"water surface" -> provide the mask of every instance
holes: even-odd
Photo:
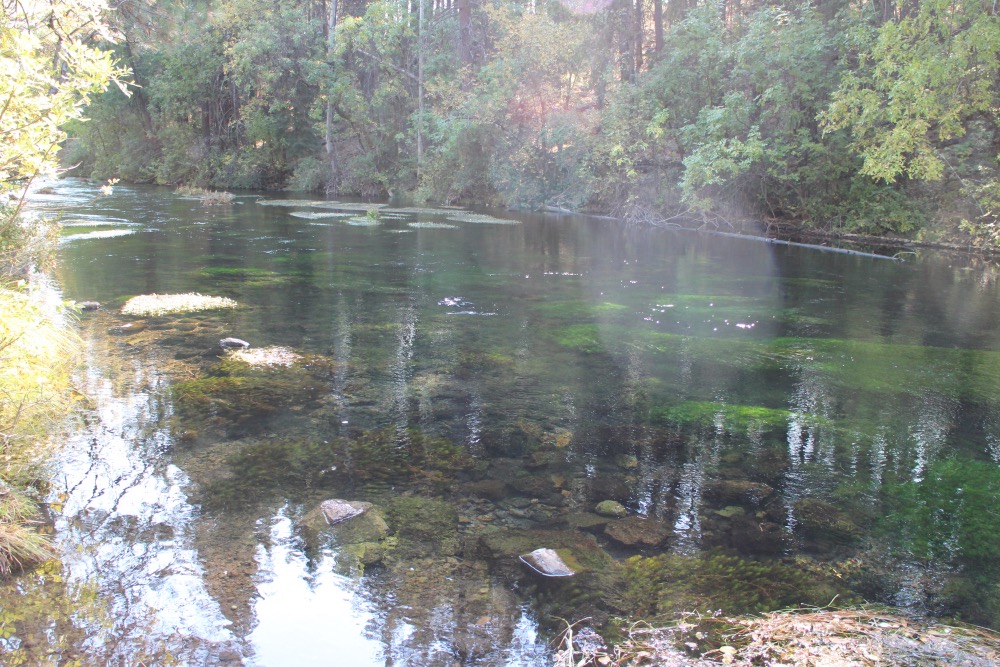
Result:
[[[1000,344],[996,272],[931,255],[900,262],[562,216],[470,216],[458,210],[393,209],[250,194],[212,208],[164,189],[119,187],[107,198],[85,182],[61,181],[33,207],[64,216],[60,282],[65,299],[101,301],[103,310],[79,316],[86,357],[78,385],[94,405],[70,436],[50,497],[61,559],[22,579],[1,598],[7,656],[33,664],[46,656],[110,664],[541,665],[562,619],[590,618],[595,626],[628,612],[665,617],[683,610],[745,612],[794,604],[868,600],[1000,626],[996,554],[1000,546]],[[305,527],[304,517],[327,497],[374,502],[390,533],[356,540]],[[184,291],[231,297],[240,308],[152,318],[125,317],[118,310],[133,295]],[[217,342],[228,335],[302,355],[293,365],[254,369],[225,357]],[[557,548],[580,573],[571,579],[541,579],[515,557],[539,547]],[[606,500],[621,503],[627,517],[600,516],[594,508]]]

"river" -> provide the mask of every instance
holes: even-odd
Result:
[[[795,605],[870,601],[1000,627],[1000,294],[996,268],[931,252],[895,261],[674,230],[639,228],[587,217],[408,208],[248,193],[214,207],[164,188],[119,186],[107,197],[86,182],[67,179],[32,197],[31,210],[64,222],[57,281],[62,298],[103,304],[78,316],[85,354],[77,382],[87,407],[73,424],[48,496],[59,557],[0,590],[0,653],[10,664],[367,665],[546,665],[565,620],[598,628],[628,613],[666,618],[683,611],[742,613]],[[150,317],[125,316],[121,308],[134,295],[179,293],[227,296],[239,307]],[[327,498],[369,502],[381,525],[353,531],[318,529],[309,514]],[[575,577],[543,578],[517,558],[537,548],[555,548]],[[254,364],[232,357],[218,346],[226,336],[249,341]]]

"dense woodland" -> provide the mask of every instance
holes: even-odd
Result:
[[[89,122],[76,125],[62,159],[78,175],[215,188],[279,188],[369,197],[406,196],[419,200],[595,210],[648,221],[750,217],[794,221],[821,230],[918,236],[927,239],[964,236],[992,245],[1000,235],[993,210],[1000,199],[997,162],[1000,28],[994,3],[973,0],[754,2],[736,0],[121,0],[111,17],[120,39],[113,49],[135,83],[130,98],[113,88],[93,103]]]

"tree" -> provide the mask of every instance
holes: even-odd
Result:
[[[941,179],[946,165],[939,149],[943,144],[967,134],[969,121],[982,114],[993,123],[1000,78],[1000,25],[994,5],[973,0],[921,0],[913,11],[874,30],[867,21],[855,27],[855,36],[862,45],[859,67],[846,74],[824,117],[827,129],[850,128],[855,148],[863,158],[862,174],[891,183],[901,176],[927,180]]]
[[[47,3],[36,0],[4,0],[0,28],[0,69],[5,73],[0,79],[0,185],[8,189],[15,183],[55,169],[55,149],[65,136],[63,128],[68,121],[81,118],[93,95],[106,89],[111,80],[121,84],[124,72],[115,66],[110,53],[100,48],[101,41],[112,39],[101,17],[106,8],[102,0],[53,0]]]
[[[823,119],[827,131],[849,130],[853,147],[862,159],[860,174],[884,183],[924,183],[920,190],[936,212],[938,235],[962,231],[975,243],[1000,246],[1000,170],[996,160],[1000,129],[996,113],[1000,88],[1000,26],[995,5],[967,0],[918,0],[884,22],[885,14],[860,14],[850,35],[858,45],[857,66],[846,73]]]

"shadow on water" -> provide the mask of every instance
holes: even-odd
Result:
[[[73,428],[49,498],[60,558],[0,591],[0,651],[11,664],[328,664],[332,656],[351,665],[541,665],[550,659],[549,639],[563,621],[587,618],[613,637],[613,618],[633,614],[662,619],[684,610],[742,613],[836,600],[881,602],[1000,627],[996,558],[1000,543],[1000,348],[996,282],[934,256],[903,264],[659,230],[623,229],[606,221],[525,215],[512,220],[448,209],[368,209],[362,205],[244,196],[216,208],[163,190],[120,188],[112,197],[92,199],[90,185],[64,180],[53,202],[36,201],[35,210],[65,209],[78,223],[64,238],[61,282],[67,298],[102,301],[104,309],[80,317],[87,355],[78,384],[94,405]],[[240,308],[143,318],[122,316],[119,306],[138,293],[197,292],[235,298]],[[370,503],[363,514],[331,529],[315,521],[320,502],[333,498]],[[575,577],[543,579],[517,558],[540,547],[553,549]],[[258,358],[222,354],[220,338],[245,338]],[[128,234],[86,233],[122,227]]]

